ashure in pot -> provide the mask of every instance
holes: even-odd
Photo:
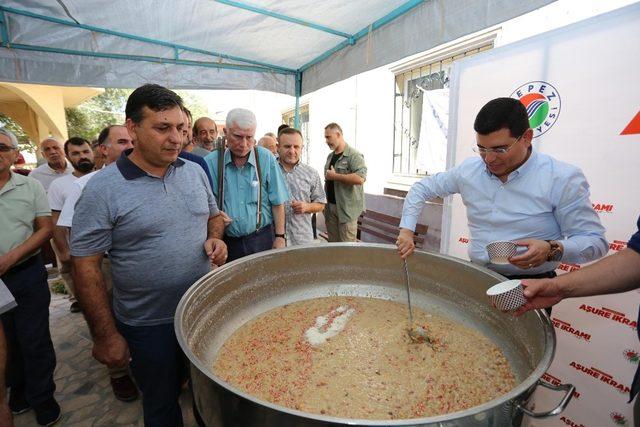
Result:
[[[234,331],[249,320],[273,308],[298,301],[330,296],[361,296],[406,303],[406,295],[402,277],[402,264],[394,247],[386,245],[360,244],[327,244],[306,246],[266,252],[241,259],[206,275],[193,285],[183,297],[176,312],[175,327],[180,344],[190,360],[195,402],[207,426],[262,426],[381,425],[507,426],[522,411],[533,417],[548,417],[560,413],[571,398],[573,387],[567,384],[556,388],[567,391],[557,408],[543,413],[533,413],[522,406],[539,383],[540,378],[550,365],[555,347],[555,336],[549,317],[540,310],[517,318],[501,313],[493,308],[485,293],[490,286],[503,280],[502,276],[458,259],[431,253],[417,252],[411,258],[412,301],[415,307],[446,317],[479,330],[498,345],[509,361],[515,377],[516,386],[508,392],[486,403],[461,411],[425,418],[389,420],[339,418],[292,409],[262,400],[240,390],[214,374],[212,368],[217,352]]]

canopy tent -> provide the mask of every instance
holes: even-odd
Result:
[[[386,64],[515,17],[549,3],[554,0],[354,0],[327,0],[312,2],[301,0],[254,0],[250,3],[233,0],[3,0],[0,6],[0,81],[76,86],[113,87],[136,87],[150,81],[178,89],[256,89],[300,96],[354,75]]]

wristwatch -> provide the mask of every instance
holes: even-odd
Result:
[[[283,234],[275,233],[275,237],[277,238],[279,237],[284,239],[285,241],[286,239],[286,234]]]
[[[563,250],[560,244],[556,241],[551,240],[546,240],[546,242],[550,244],[550,249],[547,255],[547,261],[552,262],[561,260],[563,254]]]

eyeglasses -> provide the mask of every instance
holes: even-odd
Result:
[[[8,152],[16,149],[15,147],[2,144],[0,144],[0,152]]]
[[[522,137],[525,134],[522,134],[511,144],[507,147],[493,148],[487,148],[479,146],[477,146],[473,147],[473,151],[480,154],[481,155],[485,155],[488,153],[493,153],[498,155],[502,155],[507,153]]]

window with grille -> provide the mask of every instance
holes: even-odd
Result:
[[[492,48],[493,41],[483,45],[471,48],[456,47],[447,49],[445,53],[438,56],[431,55],[429,59],[413,68],[396,73],[395,84],[393,164],[393,175],[415,177],[443,171],[446,164],[446,138],[448,127],[449,74],[452,64],[458,60]]]

